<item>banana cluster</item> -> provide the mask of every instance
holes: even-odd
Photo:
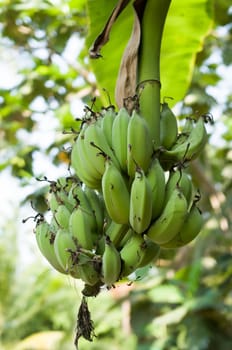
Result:
[[[71,165],[75,173],[74,175],[51,183],[48,201],[51,215],[49,221],[41,214],[37,220],[35,231],[36,239],[41,252],[54,268],[60,272],[82,280],[85,284],[84,295],[96,295],[102,285],[110,287],[139,268],[147,265],[158,258],[161,248],[178,248],[191,242],[199,233],[203,224],[201,212],[197,205],[200,196],[195,194],[191,179],[182,165],[198,157],[207,141],[205,122],[210,120],[208,115],[200,117],[197,121],[188,117],[180,133],[176,117],[166,103],[163,103],[160,115],[160,134],[161,146],[157,149],[145,119],[135,110],[130,115],[124,107],[117,112],[112,108],[105,109],[97,115],[93,113],[86,117],[71,150]]]

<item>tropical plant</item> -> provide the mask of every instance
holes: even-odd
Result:
[[[93,349],[102,348],[125,349],[129,346],[133,349],[188,349],[195,350],[220,348],[226,350],[231,348],[231,248],[232,244],[231,231],[231,153],[232,125],[229,117],[231,113],[231,94],[223,84],[223,79],[230,70],[231,56],[231,12],[230,1],[189,1],[173,0],[169,10],[162,39],[161,56],[161,101],[169,95],[168,103],[178,114],[178,121],[181,125],[186,115],[213,114],[214,125],[206,127],[210,135],[208,144],[197,161],[192,162],[188,169],[196,188],[200,187],[201,197],[200,206],[204,213],[205,225],[199,237],[192,243],[180,249],[163,250],[159,260],[151,267],[139,269],[131,278],[136,281],[130,286],[122,282],[114,289],[102,293],[88,302],[97,336],[91,344],[80,339],[80,348]],[[122,56],[131,33],[133,22],[132,4],[128,5],[114,23],[107,44],[101,48],[102,59],[92,60],[88,57],[88,51],[103,28],[117,1],[66,1],[26,2],[18,0],[14,2],[2,1],[0,49],[6,62],[10,58],[17,75],[13,82],[5,78],[0,85],[1,123],[0,129],[3,136],[0,145],[2,157],[0,170],[11,169],[12,176],[19,178],[22,184],[35,183],[34,178],[41,178],[48,173],[41,169],[40,155],[55,167],[48,175],[56,179],[56,168],[67,175],[69,159],[66,151],[73,139],[70,129],[77,131],[80,126],[80,118],[84,113],[84,105],[91,105],[91,98],[97,98],[92,107],[97,111],[103,106],[116,103],[115,87],[120,86],[119,69]],[[28,271],[20,282],[17,276],[17,256],[16,239],[9,234],[11,228],[7,225],[3,230],[8,233],[1,245],[1,325],[1,340],[3,345],[10,348],[20,340],[34,333],[49,330],[64,331],[68,337],[59,342],[62,350],[72,346],[76,312],[81,285],[75,290],[67,277],[55,275],[43,269]],[[31,200],[34,208],[41,213],[47,210],[46,198],[48,187],[41,183],[36,183],[37,188],[24,201]],[[48,142],[40,141],[48,130],[49,122],[51,125]],[[25,292],[25,279],[29,288]],[[27,347],[21,344],[22,350]]]

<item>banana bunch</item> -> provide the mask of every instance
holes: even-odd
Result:
[[[207,141],[205,122],[210,121],[209,115],[200,117],[197,121],[188,117],[180,133],[176,117],[165,101],[161,106],[160,115],[160,136],[161,146],[157,147],[157,143],[153,139],[146,120],[134,109],[130,115],[125,108],[121,108],[117,114],[113,108],[105,108],[99,114],[89,112],[83,121],[80,132],[74,142],[71,152],[71,165],[75,175],[61,178],[56,181],[50,181],[50,190],[48,196],[48,205],[50,210],[46,217],[39,215],[36,221],[35,234],[38,246],[42,254],[57,271],[82,280],[85,284],[83,295],[97,295],[102,285],[109,288],[117,282],[131,274],[138,268],[148,265],[157,260],[161,249],[173,249],[186,245],[197,237],[203,225],[203,217],[197,205],[200,196],[194,194],[194,189],[191,178],[182,165],[198,156]]]

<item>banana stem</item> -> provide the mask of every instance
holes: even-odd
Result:
[[[162,35],[165,21],[171,1],[172,0],[147,0],[142,20],[141,33],[141,41],[138,62],[138,85],[144,87],[140,95],[140,113],[145,118],[149,125],[154,141],[154,146],[157,147],[160,145],[160,90],[161,86],[160,81],[160,54]]]

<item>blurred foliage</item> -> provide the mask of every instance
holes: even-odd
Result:
[[[77,127],[74,118],[83,114],[83,109],[75,116],[70,110],[70,101],[78,99],[78,93],[83,98],[89,100],[89,95],[96,88],[91,81],[88,65],[84,60],[83,39],[86,35],[86,26],[87,22],[84,1],[58,1],[57,6],[51,1],[42,2],[34,1],[1,1],[0,22],[0,50],[3,60],[3,68],[10,62],[9,68],[15,70],[15,81],[4,80],[0,84],[0,117],[1,121],[0,132],[1,136],[0,149],[3,154],[0,169],[11,166],[13,175],[22,178],[33,176],[33,152],[38,149],[38,145],[33,143],[26,147],[19,135],[19,131],[23,129],[28,135],[37,129],[37,118],[46,123],[46,117],[51,116],[58,119],[57,128],[60,132],[71,127]],[[79,51],[76,47],[71,58],[66,52],[67,46],[75,46],[78,38],[81,46]],[[3,152],[9,146],[12,152]],[[83,53],[79,54],[82,49]]]
[[[196,186],[201,189],[201,204],[206,221],[204,229],[198,239],[187,247],[177,250],[164,250],[156,265],[146,270],[138,271],[131,286],[122,283],[110,291],[103,291],[97,298],[89,300],[89,306],[95,326],[96,337],[92,343],[80,340],[80,349],[86,349],[190,350],[230,350],[232,346],[231,328],[232,324],[232,221],[232,98],[231,91],[223,88],[223,99],[221,93],[223,77],[221,68],[230,68],[232,40],[231,11],[231,0],[209,1],[214,7],[214,26],[205,40],[202,50],[197,54],[192,78],[183,100],[179,105],[180,122],[185,115],[212,113],[216,123],[209,127],[209,144],[200,160],[192,164],[189,170]],[[13,82],[9,79],[0,81],[0,151],[1,159],[0,170],[10,167],[12,176],[20,178],[23,184],[42,173],[34,168],[37,153],[46,154],[53,165],[63,164],[67,169],[68,161],[68,146],[80,124],[75,118],[82,117],[84,104],[91,104],[91,98],[98,95],[96,84],[87,59],[87,47],[76,48],[78,37],[82,43],[88,32],[88,21],[84,0],[28,1],[19,0],[15,1],[1,0],[0,21],[0,50],[3,60],[13,67],[15,78]],[[13,220],[0,229],[0,349],[35,350],[64,350],[73,348],[76,314],[81,298],[80,293],[82,286],[45,268],[37,262],[22,271],[19,265],[17,229]],[[33,206],[43,212],[46,208],[46,186],[27,196],[23,202],[31,201]],[[54,130],[48,144],[42,140],[48,129]]]

